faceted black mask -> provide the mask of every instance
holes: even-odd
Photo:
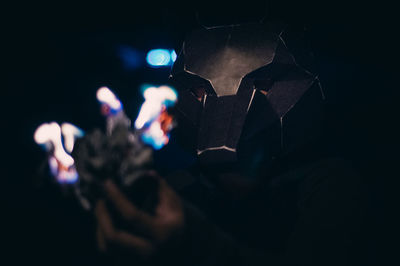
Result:
[[[295,58],[289,51],[281,37],[281,32],[265,24],[247,24],[212,28],[198,30],[187,36],[170,76],[179,93],[177,108],[185,121],[181,126],[189,132],[190,127],[196,130],[196,143],[197,153],[201,162],[208,163],[233,162],[260,156],[263,160],[275,157],[291,150],[311,136],[319,117],[323,94],[316,76],[297,64]]]

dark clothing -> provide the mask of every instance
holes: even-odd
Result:
[[[200,175],[194,176],[188,172],[181,172],[171,176],[167,180],[181,195],[186,201],[186,240],[185,250],[181,250],[178,256],[182,261],[182,265],[361,265],[359,258],[363,251],[364,236],[363,231],[366,211],[365,206],[365,187],[362,180],[349,164],[339,159],[324,159],[288,171],[273,177],[267,177],[257,184],[252,192],[243,197],[237,198],[227,195],[219,187]]]

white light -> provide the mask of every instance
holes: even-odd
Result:
[[[122,107],[121,103],[114,93],[108,88],[106,87],[102,87],[97,90],[96,96],[98,100],[99,101],[104,104],[108,105],[109,107],[115,111],[119,111]]]
[[[149,86],[143,91],[143,95],[145,99],[144,103],[143,103],[137,118],[135,122],[135,129],[143,129],[141,137],[143,141],[147,144],[151,145],[153,148],[158,150],[168,143],[169,139],[169,131],[164,131],[162,127],[161,123],[165,122],[165,116],[163,116],[167,110],[167,108],[175,103],[177,99],[177,95],[174,89],[167,86],[153,87]]]
[[[55,157],[54,156],[50,156],[49,161],[48,161],[51,174],[56,178],[59,183],[73,183],[77,181],[78,179],[78,174],[75,168],[73,167],[66,169],[61,168],[59,167],[59,163]]]
[[[158,88],[154,87],[150,87],[145,90],[143,94],[144,97],[146,101],[149,100],[154,100],[161,103],[162,104],[166,101],[176,101],[177,99],[177,95],[175,91],[171,88],[167,86],[161,86]]]
[[[159,100],[155,99],[152,99],[151,96],[153,94],[154,90],[158,89],[154,87],[150,87],[145,90],[144,95],[145,101],[142,105],[138,116],[135,122],[135,126],[137,129],[141,129],[146,123],[151,121],[157,117],[161,111],[162,106]]]
[[[57,123],[53,122],[51,123],[45,123],[39,126],[36,130],[34,134],[34,139],[37,144],[44,144],[57,138],[59,132],[59,127]]]
[[[55,158],[59,161],[59,163],[66,167],[71,167],[74,163],[73,158],[68,154],[65,151],[62,144],[61,133],[61,128],[57,123],[53,122],[51,123],[45,123],[38,127],[34,134],[34,139],[37,144],[44,144],[51,143],[53,147],[53,154]]]
[[[138,116],[135,122],[135,128],[140,129],[147,123],[152,122],[155,118],[159,116],[164,106],[168,106],[170,102],[175,102],[177,99],[177,95],[175,91],[171,88],[167,86],[162,86],[158,88],[156,87],[149,87],[144,90],[143,95],[146,101],[143,103]]]
[[[64,139],[64,146],[67,152],[71,153],[73,149],[74,145],[76,139],[83,136],[84,134],[82,130],[74,125],[69,123],[63,123],[61,126],[61,131],[63,135]]]
[[[161,124],[157,121],[154,121],[148,129],[144,134],[150,139],[150,143],[154,148],[158,149],[160,148],[168,142],[168,136],[166,136],[164,132],[161,128]]]

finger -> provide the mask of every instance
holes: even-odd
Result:
[[[103,200],[99,200],[96,206],[95,210],[95,214],[98,221],[100,234],[104,241],[104,245],[107,242],[120,246],[124,248],[132,249],[139,253],[140,255],[145,256],[149,256],[153,251],[153,247],[151,243],[145,239],[114,228],[111,217],[107,208]],[[99,242],[99,247],[103,243]],[[106,247],[105,245],[101,247]]]
[[[160,179],[159,184],[159,191],[160,205],[167,205],[171,207],[179,207],[181,203],[181,201],[179,197],[176,193],[167,183],[164,179]]]
[[[99,200],[96,205],[95,210],[95,215],[97,219],[99,228],[102,232],[104,239],[108,238],[113,235],[115,230],[110,216],[108,211],[104,200]]]
[[[97,226],[96,234],[97,242],[98,247],[101,252],[105,252],[107,250],[106,241],[102,230],[100,226]]]
[[[154,247],[151,243],[151,242],[141,237],[128,233],[124,231],[118,231],[113,237],[110,241],[114,244],[123,248],[126,248],[130,250],[134,250],[135,252],[143,257],[150,257],[154,252]]]
[[[159,203],[156,210],[157,215],[155,216],[162,220],[162,222],[173,226],[178,226],[178,227],[184,223],[184,219],[182,203],[179,197],[166,182],[166,181],[160,178],[159,189]]]
[[[107,196],[121,216],[126,220],[132,222],[141,229],[151,233],[153,224],[153,218],[149,215],[135,207],[129,200],[111,180],[107,180],[104,185],[104,188]]]

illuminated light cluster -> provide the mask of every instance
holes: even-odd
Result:
[[[147,53],[146,60],[149,65],[153,67],[159,67],[168,66],[172,65],[175,61],[177,57],[176,53],[174,50],[160,49],[155,49],[151,50]]]
[[[49,166],[51,174],[56,178],[59,183],[75,183],[78,179],[78,174],[73,164],[70,168],[64,168],[55,157],[56,156],[50,156],[49,159]]]
[[[167,108],[175,104],[177,100],[177,94],[174,89],[167,86],[162,86],[160,87],[149,87],[144,90],[143,94],[145,101],[142,105],[135,123],[135,128],[143,131],[142,136],[142,140],[146,143],[150,145],[155,149],[160,149],[169,142],[169,132],[172,128],[172,117],[167,113]]]
[[[145,100],[141,107],[139,114],[135,122],[135,129],[142,129],[146,123],[150,123],[154,120],[161,114],[163,107],[168,107],[174,104],[177,99],[177,95],[175,91],[171,88],[167,86],[162,86],[158,88],[156,87],[150,87],[146,88],[143,92],[143,96]]]
[[[49,166],[51,172],[58,182],[63,183],[73,183],[77,181],[78,175],[74,165],[74,159],[65,151],[62,140],[62,134],[64,137],[64,144],[69,152],[71,152],[76,138],[83,135],[83,131],[73,125],[65,122],[61,128],[55,121],[50,123],[44,123],[37,128],[34,134],[34,139],[37,144],[44,146],[49,155]]]
[[[64,146],[67,152],[71,153],[73,149],[76,139],[84,136],[84,131],[74,125],[69,123],[63,123],[61,126],[61,130],[64,140]]]
[[[121,102],[113,92],[107,87],[102,87],[97,90],[96,96],[98,101],[105,107],[109,114],[113,114],[117,113],[122,110],[122,106]]]
[[[48,151],[53,153],[57,160],[64,166],[69,167],[73,165],[74,161],[72,157],[68,154],[67,154],[62,145],[61,130],[60,126],[57,123],[53,122],[51,123],[47,123],[43,124],[35,131],[34,138],[37,144],[46,144]],[[52,145],[47,145],[49,143]]]

